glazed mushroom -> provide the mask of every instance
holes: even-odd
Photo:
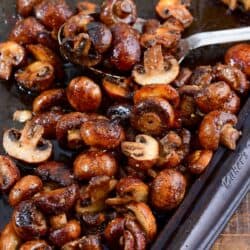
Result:
[[[199,139],[201,146],[205,149],[212,150],[216,150],[219,146],[220,143],[232,150],[236,149],[236,143],[239,138],[241,133],[233,127],[237,124],[237,118],[235,115],[221,111],[212,111],[204,117],[199,129]]]
[[[130,142],[126,141],[121,144],[121,147],[123,154],[127,156],[128,158],[129,165],[138,169],[146,170],[151,168],[157,161],[159,157],[159,144],[154,138],[147,135],[137,135],[135,139],[135,142]]]
[[[114,198],[110,198],[106,200],[106,204],[114,206],[115,205],[121,205],[126,204],[132,201],[143,202],[147,202],[149,190],[148,186],[143,182],[140,179],[129,176],[124,178],[120,179],[116,186],[116,192],[118,196]]]
[[[209,85],[212,81],[214,76],[213,75],[213,68],[209,65],[205,66],[200,66],[196,67],[191,77],[189,85],[196,85],[200,87],[203,87]]]
[[[30,16],[32,14],[34,6],[42,1],[43,0],[17,0],[16,3],[17,12],[24,17]]]
[[[31,122],[27,122],[24,128],[20,131],[15,129],[11,129],[4,132],[3,139],[3,146],[5,150],[8,154],[14,158],[29,163],[38,163],[46,161],[51,155],[52,151],[52,146],[51,142],[43,139],[42,136],[44,130],[42,126],[36,125],[32,125]]]
[[[16,206],[18,204],[22,201],[30,199],[32,196],[39,192],[43,188],[43,184],[41,179],[39,177],[32,175],[29,175],[25,176],[18,181],[11,190],[9,194],[9,202],[12,207]]]
[[[72,79],[67,88],[66,92],[67,98],[72,107],[77,111],[82,112],[92,112],[96,111],[99,107],[101,103],[102,97],[101,89],[100,88],[95,82],[90,79],[82,76]]]
[[[20,238],[15,231],[13,226],[11,222],[9,222],[3,229],[1,232],[0,237],[0,249],[4,249],[8,250],[17,249],[20,245],[21,243],[21,239]]]
[[[155,179],[153,180],[150,191],[150,197],[151,205],[156,209],[162,211],[166,211],[171,210],[175,208],[180,204],[184,197],[186,192],[187,183],[185,178],[179,171],[172,169],[166,169],[159,173]]]
[[[132,0],[105,0],[102,5],[101,9],[100,18],[102,22],[109,26],[111,26],[117,23],[121,23],[132,24],[136,22],[137,16],[137,10],[135,2]]]
[[[98,151],[94,150],[95,151],[88,151],[84,153],[79,155],[75,160],[73,164],[74,168],[74,176],[79,180],[89,180],[93,177],[106,175],[105,176],[114,177],[118,170],[118,164],[116,160],[110,153],[102,151]]]
[[[99,5],[96,4],[88,1],[81,1],[77,3],[77,10],[80,12],[85,14],[86,15],[95,14],[93,13],[98,13],[100,12],[100,8]]]
[[[250,49],[250,45],[246,43],[242,43],[235,45],[228,49],[228,50],[225,55],[225,63],[236,67],[243,71],[247,76],[248,78],[250,75],[250,58],[249,53]]]
[[[105,229],[104,234],[104,236],[109,246],[113,249],[122,249],[141,250],[145,250],[146,248],[147,241],[146,236],[144,232],[136,221],[130,218],[116,218],[109,223]]]
[[[26,68],[18,70],[15,74],[15,78],[19,86],[24,89],[33,92],[40,92],[47,89],[51,87],[54,81],[55,77],[55,73],[54,68],[51,64],[46,62],[36,61],[27,66]]]
[[[159,166],[165,168],[171,168],[176,167],[181,164],[181,163],[187,155],[189,153],[191,137],[191,133],[186,129],[180,129],[182,130],[176,132],[174,131],[169,131],[160,141],[160,145],[161,147],[159,160],[157,164]]]
[[[150,48],[145,51],[144,56],[144,65],[139,65],[135,66],[135,67],[132,74],[134,79],[137,83],[141,85],[158,84],[168,84],[174,81],[177,77],[179,73],[179,65],[176,59],[172,57],[168,58],[164,58],[163,54],[162,53],[162,49],[160,45],[156,45],[156,46]]]
[[[9,80],[11,76],[12,70],[13,72],[13,67],[19,66],[24,62],[26,53],[23,47],[17,43],[13,41],[6,41],[8,42],[4,42],[0,43],[0,79],[5,80]]]
[[[30,250],[41,249],[52,250],[52,247],[48,245],[46,241],[42,240],[31,240],[33,241],[28,241],[21,245],[19,249],[20,250]]]
[[[172,16],[179,20],[184,26],[185,28],[189,27],[192,23],[193,21],[193,17],[189,11],[186,7],[186,6],[182,4],[180,0],[159,0],[158,4],[156,6],[156,11],[159,16],[164,19],[166,19]]]
[[[4,192],[8,191],[20,178],[20,172],[13,160],[7,156],[0,155],[0,190]]]
[[[172,128],[176,126],[176,117],[175,112],[171,104],[166,100],[160,97],[148,97],[143,99],[134,105],[131,115],[130,120],[131,126],[143,133],[154,135],[159,135],[163,133],[167,129]]]
[[[213,152],[210,150],[197,150],[188,155],[187,160],[187,165],[189,170],[194,174],[200,174],[205,171],[211,160],[213,155]]]
[[[67,222],[68,222],[67,217],[68,216],[64,213],[61,213],[61,214],[50,216],[49,223],[50,221],[50,225],[53,230],[60,229],[66,226]]]
[[[22,201],[19,205],[15,207],[12,217],[12,225],[13,225],[16,232],[19,237],[24,240],[30,240],[41,237],[45,236],[48,230],[48,226],[47,225],[45,216],[40,212],[34,204],[33,201],[27,200],[29,201]]]

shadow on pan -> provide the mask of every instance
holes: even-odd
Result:
[[[250,138],[250,132],[245,125],[250,123],[248,115],[248,110],[250,110],[250,102],[247,101],[241,112],[240,117],[239,127],[243,129],[243,137],[237,151],[233,153],[220,148],[216,154],[210,166],[204,174],[194,183],[185,199],[179,208],[171,214],[166,214],[160,218],[160,228],[161,232],[152,249],[168,249],[204,249],[210,245],[240,201],[244,194],[244,190],[248,190],[247,182],[235,177],[234,183],[236,190],[227,190],[227,196],[231,197],[231,202],[234,206],[230,207],[222,197],[226,197],[224,193],[223,178],[231,173],[240,154],[246,154],[245,150],[249,150],[248,138]],[[185,35],[203,31],[223,29],[250,25],[250,16],[239,11],[232,13],[225,8],[218,0],[193,0],[191,10],[195,18],[194,22]],[[20,93],[13,81],[7,82],[0,82],[0,145],[2,144],[2,133],[4,129],[19,125],[12,122],[12,115],[15,110],[30,107],[32,98]],[[229,45],[213,46],[200,49],[191,54],[184,62],[185,65],[192,68],[198,65],[211,64],[223,60],[223,56]],[[15,11],[15,0],[2,0],[0,4],[0,40],[2,41],[7,38],[8,33],[15,23],[17,17]],[[149,18],[155,17],[153,10],[157,0],[136,0],[140,17]],[[10,220],[11,210],[7,203],[7,197],[0,196],[0,230]],[[62,150],[57,146],[55,154],[56,160],[66,160],[71,157],[70,153]],[[241,170],[248,171],[245,174],[241,172],[244,176],[248,176],[250,163],[246,159],[241,166]],[[213,221],[211,217],[211,209],[208,204],[213,202],[213,206],[218,206],[217,213],[213,213]],[[199,218],[205,215],[205,224],[201,229]],[[215,201],[213,199],[219,189],[221,199]],[[73,6],[78,1],[67,1]],[[0,153],[4,153],[2,147],[0,147]],[[228,166],[221,165],[225,161]],[[216,223],[212,226],[208,221]],[[92,2],[102,3],[101,0]],[[205,213],[210,211],[209,216]],[[218,168],[223,166],[223,170]],[[230,198],[226,201],[230,203]],[[70,70],[69,75],[73,74]]]

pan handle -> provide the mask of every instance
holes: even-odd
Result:
[[[224,30],[205,32],[199,33],[192,35],[191,36],[187,38],[187,41],[191,50],[194,49],[205,46],[218,44],[222,44],[235,42],[246,41],[250,41],[250,27],[245,27],[241,28],[229,29]]]

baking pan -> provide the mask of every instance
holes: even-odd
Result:
[[[207,249],[211,247],[215,239],[238,206],[246,193],[249,191],[250,157],[250,99],[246,101],[239,115],[239,119],[238,128],[242,130],[242,137],[235,152],[231,152],[222,147],[216,152],[210,165],[206,171],[194,182],[181,205],[173,212],[159,216],[160,234],[151,248],[155,250],[166,249]],[[193,24],[185,35],[203,31],[223,29],[250,25],[250,15],[237,11],[231,14],[219,1],[213,0],[192,0],[192,10],[195,19]],[[21,93],[16,87],[13,81],[7,82],[0,82],[0,145],[2,144],[2,133],[4,129],[19,125],[12,122],[12,115],[15,110],[30,107],[32,98]],[[212,46],[200,49],[196,51],[187,58],[184,63],[186,66],[193,67],[197,65],[210,64],[223,60],[223,55],[229,45],[221,46]],[[17,19],[15,12],[15,0],[0,0],[0,41],[4,40]],[[152,12],[157,1],[141,0],[136,0],[140,17],[151,18],[156,15]],[[0,196],[0,230],[8,222],[11,212],[5,196]],[[70,153],[57,148],[54,156],[56,160],[66,160],[70,158]],[[80,73],[68,68],[67,73],[71,76]],[[26,166],[22,165],[21,168],[26,171]],[[69,1],[73,5],[78,1]],[[0,153],[4,153],[2,147],[0,147]],[[102,1],[92,1],[100,3]]]

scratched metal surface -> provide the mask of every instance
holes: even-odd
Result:
[[[194,23],[187,33],[193,33],[202,31],[236,27],[240,26],[249,25],[249,15],[244,15],[240,12],[237,12],[232,15],[228,12],[224,6],[220,4],[218,0],[193,0],[192,11],[195,17]],[[12,119],[12,114],[15,110],[30,107],[31,98],[21,94],[17,89],[13,81],[7,82],[0,82],[0,153],[3,153],[2,144],[2,133],[4,129],[14,126],[18,126],[17,124],[13,124]],[[15,14],[15,0],[0,0],[0,41],[6,39],[8,32],[14,24],[17,18]],[[186,60],[186,65],[191,66],[196,65],[198,60],[198,64],[212,63],[219,60],[222,60],[222,56],[227,46],[210,46],[209,48],[201,49],[197,51]],[[146,0],[137,0],[138,9],[141,17],[154,17],[153,11],[155,3],[158,1]],[[5,197],[0,194],[0,229],[4,226],[9,219],[11,211],[7,203],[6,197]],[[59,150],[56,155],[59,157],[64,157],[65,152]],[[70,4],[74,4],[77,1],[69,1]],[[100,1],[92,1],[95,2],[102,2]]]

